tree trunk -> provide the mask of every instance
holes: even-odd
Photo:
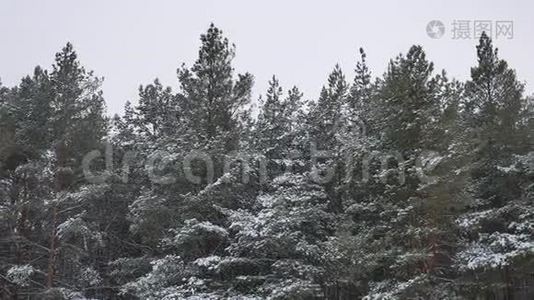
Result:
[[[58,210],[57,205],[54,205],[52,219],[52,224],[53,228],[52,232],[50,236],[50,250],[49,256],[47,273],[46,280],[46,285],[49,289],[53,287],[56,269],[57,252],[57,228]]]

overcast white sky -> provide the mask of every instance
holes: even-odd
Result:
[[[157,77],[166,85],[177,88],[176,69],[183,62],[191,66],[197,55],[200,36],[213,21],[237,47],[235,66],[238,72],[250,71],[255,77],[254,98],[265,91],[270,76],[276,74],[285,88],[296,85],[304,92],[307,99],[315,99],[334,65],[340,63],[350,81],[360,45],[366,49],[370,66],[375,76],[383,73],[389,60],[401,52],[405,52],[413,44],[421,44],[438,69],[445,68],[450,75],[460,79],[469,77],[469,68],[476,62],[475,51],[476,39],[453,40],[452,23],[456,20],[469,20],[473,30],[475,20],[492,20],[494,32],[497,21],[513,21],[514,38],[510,39],[501,38],[494,41],[500,49],[500,53],[517,71],[520,79],[527,82],[527,92],[532,93],[534,85],[534,5],[532,1],[450,1],[289,1],[285,0],[253,1],[101,1],[46,1],[2,0],[0,7],[0,77],[4,85],[11,86],[16,84],[37,65],[49,68],[55,55],[68,40],[73,43],[84,66],[105,78],[103,89],[110,113],[121,113],[126,100],[136,101],[138,85],[149,83]],[[430,20],[441,20],[447,29],[441,39],[431,39],[424,30]]]

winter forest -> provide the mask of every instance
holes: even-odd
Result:
[[[384,74],[377,74],[367,66],[365,49],[356,50],[352,74],[344,74],[337,64],[325,80],[319,98],[310,100],[296,87],[282,87],[275,75],[259,99],[252,99],[253,74],[235,74],[232,62],[237,49],[213,23],[200,38],[201,44],[196,61],[177,67],[178,90],[163,85],[158,79],[139,87],[138,99],[126,104],[123,115],[108,116],[101,86],[103,79],[85,67],[70,42],[60,49],[51,68],[37,67],[16,86],[0,86],[0,299],[446,299],[534,299],[534,98],[524,92],[524,83],[483,32],[474,51],[477,56],[466,82],[449,78],[445,71],[436,70],[421,46],[415,45],[391,60]]]

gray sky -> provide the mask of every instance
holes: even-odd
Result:
[[[469,76],[469,68],[476,62],[475,51],[476,39],[453,39],[453,24],[454,20],[468,20],[472,31],[476,20],[491,20],[495,37],[496,21],[513,21],[513,39],[500,38],[493,41],[500,49],[500,56],[505,59],[516,69],[520,79],[526,82],[528,93],[532,93],[534,85],[534,33],[533,2],[529,1],[393,1],[286,1],[279,0],[261,1],[96,1],[46,1],[2,0],[0,12],[1,43],[0,50],[0,77],[4,85],[11,86],[16,84],[37,65],[48,68],[53,62],[54,55],[68,40],[73,43],[84,66],[105,78],[103,87],[109,113],[121,113],[126,100],[136,101],[138,84],[150,83],[156,76],[166,85],[177,88],[176,69],[183,62],[191,66],[197,55],[200,36],[213,21],[237,47],[237,54],[234,64],[238,72],[250,71],[255,77],[254,98],[265,91],[270,76],[276,73],[285,89],[295,84],[304,92],[307,99],[315,99],[335,64],[339,62],[350,81],[360,45],[366,50],[370,67],[375,75],[382,75],[389,60],[401,52],[405,53],[412,44],[421,44],[438,69],[445,68],[450,75],[463,80]],[[424,30],[430,20],[441,20],[445,26],[445,34],[439,39],[431,39]]]

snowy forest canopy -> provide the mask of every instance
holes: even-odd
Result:
[[[317,100],[307,101],[297,87],[282,87],[274,75],[256,110],[251,105],[252,74],[235,74],[232,64],[236,49],[213,24],[202,37],[197,59],[191,67],[183,65],[177,69],[179,88],[176,92],[157,81],[140,87],[136,105],[126,103],[124,115],[107,118],[100,79],[81,65],[70,42],[57,54],[51,70],[38,67],[15,87],[0,86],[0,299],[521,299],[534,299],[534,100],[523,92],[525,87],[485,34],[481,34],[469,80],[463,82],[448,78],[444,71],[437,73],[420,45],[391,60],[385,74],[376,77],[367,66],[365,50],[360,49],[353,74],[346,76],[337,65],[328,77]]]

